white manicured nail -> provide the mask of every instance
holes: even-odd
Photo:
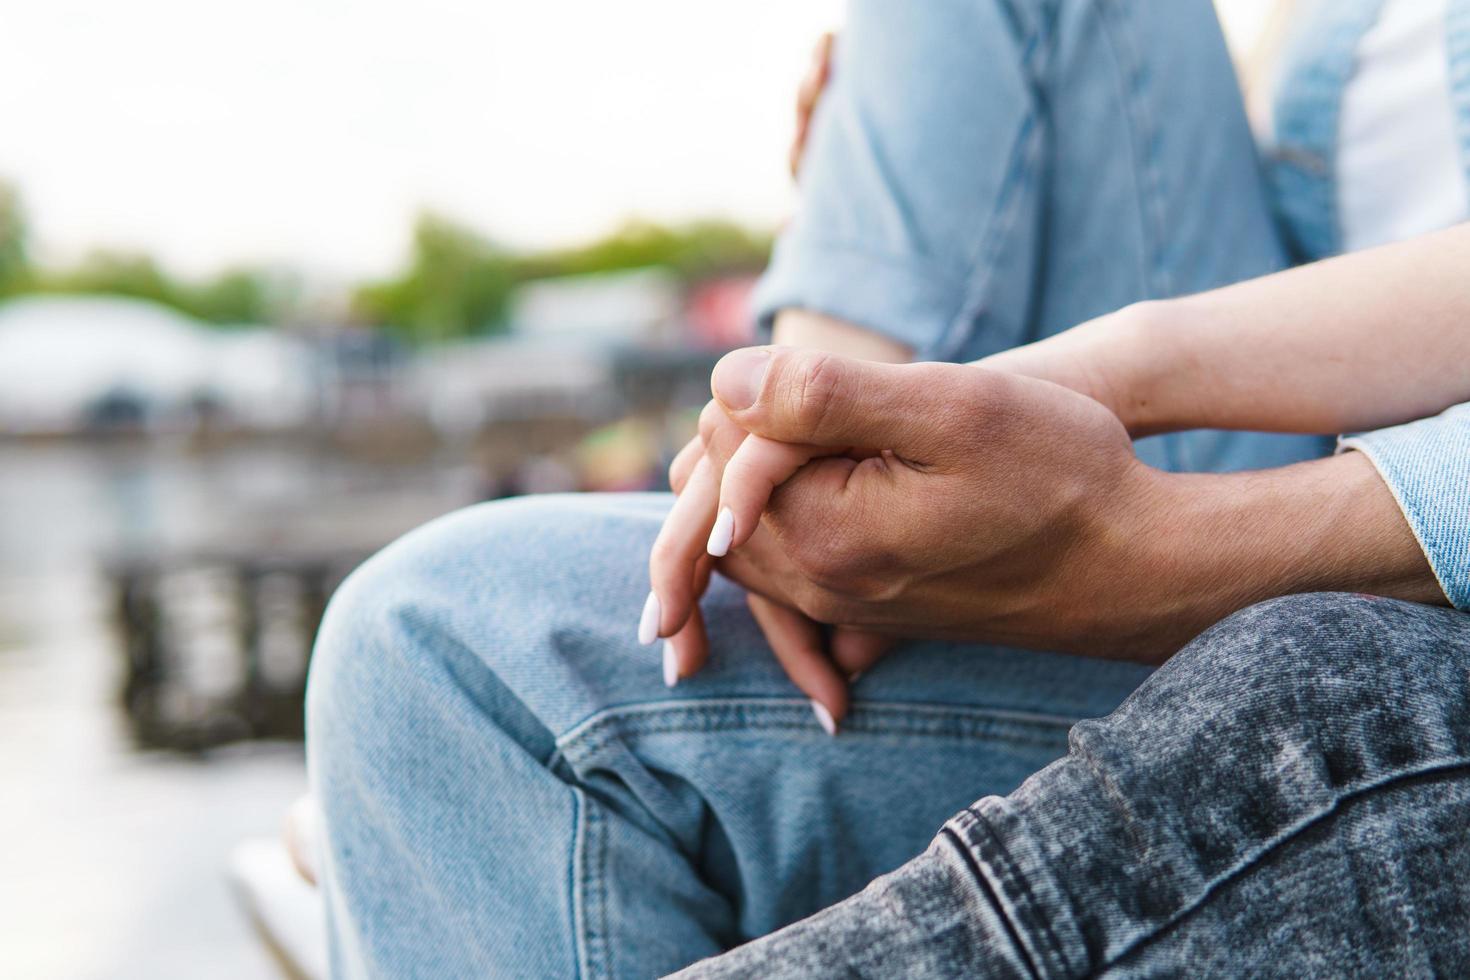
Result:
[[[728,506],[720,510],[707,543],[707,550],[710,555],[716,557],[723,557],[728,553],[733,537],[733,512]]]
[[[829,736],[835,736],[837,732],[837,726],[833,717],[827,708],[819,702],[814,699],[811,702],[813,712],[819,723]]]
[[[679,680],[679,672],[675,649],[671,641],[665,640],[663,647],[662,661],[664,682],[668,688],[674,688]]]
[[[656,593],[650,592],[643,608],[638,627],[638,641],[644,645],[651,645],[658,637],[661,614],[661,606]]]

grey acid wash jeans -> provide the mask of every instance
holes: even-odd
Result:
[[[1068,753],[1007,796],[982,799],[950,820],[922,855],[829,910],[677,974],[685,978],[1214,976],[1470,976],[1470,618],[1459,612],[1364,596],[1320,593],[1279,599],[1250,608],[1208,630],[1151,677],[1111,715],[1074,726]]]

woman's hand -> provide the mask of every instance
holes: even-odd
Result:
[[[708,583],[712,561],[760,533],[759,517],[773,488],[786,480],[813,454],[830,454],[831,450],[794,446],[750,436],[729,420],[713,400],[701,415],[699,434],[679,453],[670,468],[670,484],[678,496],[649,558],[652,593],[658,597],[658,631],[672,631],[664,647],[665,682],[670,686],[697,671],[707,657],[708,645],[697,603]],[[843,628],[827,630],[798,611],[758,595],[748,595],[750,609],[777,658],[796,685],[811,698],[818,720],[832,733],[848,710],[848,682],[879,659],[891,644],[887,637]]]
[[[1118,586],[1133,539],[1146,532],[1157,473],[1137,461],[1124,425],[1100,403],[1052,383],[965,365],[879,365],[811,352],[755,348],[729,354],[716,369],[713,389],[736,426],[769,439],[825,447],[842,454],[816,459],[775,492],[763,523],[770,529],[720,562],[720,569],[758,594],[792,605],[818,621],[898,635],[948,637],[1044,648],[1130,651],[1125,611],[1076,601],[1082,593]],[[712,477],[734,455],[713,442],[704,451]]]

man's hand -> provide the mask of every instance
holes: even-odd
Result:
[[[817,620],[900,634],[986,639],[1033,647],[1092,647],[1096,624],[1077,600],[1095,581],[1097,566],[1118,561],[1122,542],[1141,527],[1159,474],[1138,462],[1122,424],[1099,403],[1055,384],[959,364],[881,365],[810,352],[757,348],[729,354],[716,369],[712,385],[722,406],[738,427],[776,441],[827,447],[832,456],[814,461],[776,491],[765,519],[772,535],[732,554],[721,567],[755,591],[795,606]],[[723,468],[719,445],[705,450],[715,469]]]
[[[714,393],[736,426],[769,439],[826,446],[839,455],[815,460],[777,490],[755,537],[718,564],[721,571],[772,602],[795,607],[816,620],[904,636],[932,636],[1159,661],[1216,620],[1255,601],[1300,591],[1360,591],[1417,601],[1443,601],[1425,559],[1387,489],[1361,454],[1351,453],[1272,471],[1222,475],[1166,474],[1137,461],[1122,423],[1098,402],[1049,382],[960,365],[878,365],[812,352],[748,348],[728,356],[715,368]],[[716,439],[705,446],[711,480],[732,452]]]

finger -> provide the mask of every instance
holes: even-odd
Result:
[[[891,450],[910,460],[924,462],[941,456],[956,440],[983,422],[983,393],[1015,383],[1006,376],[972,366],[934,363],[890,364],[859,360],[821,351],[776,347],[760,347],[737,350],[720,359],[712,374],[712,391],[729,417],[742,430],[781,442]]]
[[[708,461],[701,458],[694,467],[682,493],[677,497],[667,516],[650,553],[649,570],[654,609],[653,618],[657,625],[655,636],[667,637],[678,631],[687,620],[697,597],[695,590],[697,567],[705,552],[704,547],[714,521],[718,495],[718,486]]]
[[[718,557],[745,543],[754,532],[773,490],[791,477],[814,456],[824,452],[815,447],[777,442],[757,436],[747,436],[725,466],[721,476],[719,510],[707,547],[709,554]]]
[[[700,437],[704,444],[705,456],[718,483],[721,478],[725,467],[749,435],[731,420],[718,402],[711,400],[706,406],[700,417]]]
[[[673,689],[681,679],[694,675],[707,662],[709,650],[708,636],[702,613],[696,602],[684,626],[664,641],[662,657],[663,680],[666,686]]]
[[[668,473],[670,486],[674,493],[681,493],[695,465],[703,454],[704,448],[702,440],[696,435],[678,453],[671,462]]]
[[[824,651],[819,627],[804,616],[752,593],[747,599],[751,611],[781,665],[795,685],[812,700],[814,713],[830,734],[835,734],[837,725],[845,716],[849,704],[846,681]]]
[[[885,655],[893,645],[892,638],[869,632],[838,626],[832,632],[830,643],[831,658],[849,680],[866,671]]]

